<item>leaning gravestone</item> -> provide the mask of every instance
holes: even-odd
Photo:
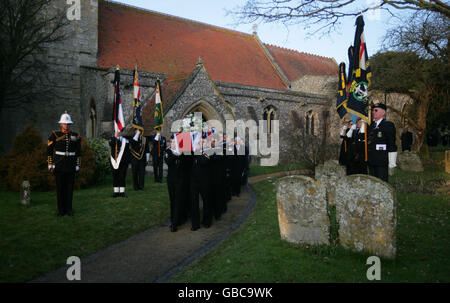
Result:
[[[277,183],[277,195],[278,215],[281,238],[293,243],[312,244],[329,244],[329,218],[327,212],[326,191],[325,186],[309,177],[296,175],[297,176],[290,176],[279,179]]]
[[[399,153],[398,152],[397,162],[401,170],[415,172],[420,172],[424,171],[424,169],[421,161],[420,158],[416,152],[404,151]]]
[[[445,153],[445,171],[448,173],[450,173],[450,150],[446,150]]]
[[[318,165],[315,169],[315,179],[323,184],[326,188],[326,192],[327,198],[329,205],[333,205],[335,204],[336,188],[336,184],[345,180],[346,174],[346,168],[339,164],[337,160],[330,160],[322,164]]]
[[[387,183],[375,177],[364,175],[351,175],[346,178],[346,182],[338,183],[336,187],[336,217],[339,228],[339,241],[342,246],[359,251],[364,251],[387,258],[395,258],[396,252],[396,227],[397,223],[396,208],[396,198],[394,189]]]
[[[21,191],[21,198],[20,202],[22,205],[29,206],[30,204],[31,196],[30,192],[31,188],[29,181],[26,180],[22,182]]]

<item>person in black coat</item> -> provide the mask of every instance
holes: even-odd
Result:
[[[152,149],[151,151],[153,167],[155,182],[155,183],[160,182],[158,183],[162,183],[163,175],[163,167],[164,155],[166,148],[166,138],[163,136],[158,132],[152,137]]]
[[[241,190],[242,179],[242,175],[244,170],[245,162],[245,148],[240,139],[237,137],[234,142],[234,155],[232,156],[231,167],[231,173],[232,191],[232,195],[239,197]]]
[[[397,148],[396,141],[396,129],[394,123],[390,122],[385,119],[386,107],[384,104],[375,104],[372,109],[373,115],[373,121],[369,127],[368,132],[368,156],[369,174],[373,176],[377,177],[386,182],[388,182],[388,169],[396,167]]]
[[[195,147],[192,164],[192,168],[190,178],[190,192],[191,198],[190,209],[192,225],[191,230],[195,231],[200,228],[200,219],[199,196],[201,196],[203,203],[203,215],[202,224],[208,229],[212,223],[212,215],[213,209],[210,197],[210,182],[211,178],[210,165],[210,156],[203,150],[206,148],[205,143],[205,139],[199,140],[199,145]]]
[[[224,187],[226,176],[226,170],[225,155],[223,155],[223,148],[222,144],[216,144],[222,141],[213,139],[211,142],[211,150],[212,150],[210,158],[211,172],[211,183],[210,192],[211,202],[213,206],[215,220],[219,220],[221,216],[225,210],[226,199],[225,194],[225,187]]]
[[[402,151],[409,150],[407,151],[411,151],[411,146],[413,142],[413,134],[409,131],[407,125],[406,128],[405,126],[401,135],[401,141]]]
[[[126,197],[125,191],[126,183],[126,174],[130,159],[129,150],[129,142],[126,138],[122,136],[121,132],[115,132],[115,135],[110,139],[109,144],[111,149],[110,158],[110,163],[112,171],[113,181],[113,197]]]
[[[351,174],[367,174],[367,163],[365,159],[365,124],[363,124],[362,119],[358,118],[355,125],[356,126],[351,132],[351,143],[352,153],[353,157],[351,161]]]
[[[48,138],[47,157],[48,167],[49,171],[53,173],[55,177],[56,185],[58,216],[68,215],[73,216],[72,208],[73,190],[75,176],[75,172],[79,170],[81,162],[81,138],[78,133],[70,130],[69,126],[73,123],[70,116],[66,113],[62,114],[59,122],[61,129],[52,132]]]
[[[182,217],[183,189],[183,183],[186,181],[184,177],[182,166],[182,154],[176,151],[175,142],[172,135],[170,142],[170,146],[166,149],[165,156],[165,161],[168,167],[167,181],[170,203],[170,213],[171,223],[170,228],[172,232],[176,232],[178,226],[182,224]]]
[[[352,147],[351,149],[351,144],[352,130],[356,129],[356,125],[353,125],[353,121],[349,121],[348,124],[344,125],[342,129],[341,128],[340,136],[342,140],[340,152],[339,157],[339,164],[345,166],[346,168],[346,174],[349,175],[352,173],[351,168],[352,162],[354,157]]]
[[[141,135],[141,130],[136,129],[134,137],[129,140],[130,147],[131,161],[133,180],[133,184],[134,190],[144,190],[145,174],[145,167],[149,160],[149,146],[147,138]]]

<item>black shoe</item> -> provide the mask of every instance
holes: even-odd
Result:
[[[211,227],[211,223],[207,223],[209,224],[204,224],[202,225],[206,228],[210,228]]]
[[[65,215],[64,213],[60,212],[58,212],[57,215],[59,217],[61,217]]]
[[[195,231],[199,229],[199,227],[191,227],[191,231]]]
[[[112,197],[115,198],[119,196],[119,193],[113,193]]]
[[[73,212],[72,211],[68,211],[67,214],[69,216],[73,216]]]
[[[173,225],[171,225],[170,228],[171,232],[176,232],[177,231],[177,227]]]

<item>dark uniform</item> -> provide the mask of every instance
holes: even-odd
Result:
[[[361,128],[356,128],[352,135],[352,139],[351,144],[353,156],[351,172],[353,174],[367,174],[367,163],[365,160],[365,133],[361,132]]]
[[[48,161],[48,165],[52,167],[56,183],[57,199],[58,215],[62,216],[66,214],[73,215],[72,210],[72,204],[73,190],[76,167],[81,165],[81,138],[78,133],[71,131],[60,130],[58,131],[53,131],[48,139],[48,146],[47,151]]]
[[[139,136],[136,141],[133,137],[130,140],[130,149],[132,170],[133,180],[133,184],[134,190],[144,190],[145,172],[145,168],[148,161],[147,156],[149,156],[149,146],[147,138],[142,136]]]
[[[227,150],[227,145],[226,141],[223,141],[223,150],[225,169],[225,180],[224,187],[225,197],[224,212],[228,211],[227,210],[227,202],[231,200],[232,198],[232,188],[231,169],[234,156],[233,151],[233,146],[231,145],[229,146],[229,150]],[[227,151],[232,153],[227,155]]]
[[[114,192],[113,197],[126,197],[125,193],[126,181],[126,174],[129,163],[129,143],[127,139],[123,137],[115,138],[117,137],[111,137],[109,144],[110,144],[111,150],[110,163],[112,171]]]
[[[340,136],[342,140],[339,157],[339,164],[345,166],[346,168],[346,174],[349,175],[352,173],[352,162],[354,157],[353,150],[351,146],[352,140],[347,136],[348,132],[352,129],[346,128],[343,135]]]
[[[225,188],[224,186],[226,178],[226,168],[225,157],[223,154],[223,149],[222,144],[212,149],[212,154],[210,157],[211,161],[211,183],[210,192],[211,202],[213,206],[215,220],[220,220],[221,216],[225,211],[226,205]]]
[[[202,222],[205,227],[210,227],[212,222],[212,210],[211,200],[209,195],[210,191],[210,182],[211,178],[210,165],[210,157],[205,153],[193,156],[192,167],[190,178],[190,187],[191,201],[190,206],[192,225],[192,230],[197,230],[200,226],[199,194],[201,195],[203,203],[203,218]]]
[[[165,153],[166,147],[166,139],[165,137],[161,135],[159,136],[159,140],[155,140],[156,134],[152,137],[152,149],[151,151],[153,166],[154,173],[155,183],[158,182],[162,183],[163,173],[164,151]]]
[[[171,232],[175,232],[177,230],[177,226],[181,225],[183,221],[182,215],[183,207],[183,202],[184,176],[182,166],[182,155],[177,155],[168,147],[165,153],[165,161],[168,167],[167,181],[170,203]]]
[[[238,145],[234,146],[234,153],[231,164],[231,173],[232,191],[232,195],[239,197],[241,190],[242,179],[242,175],[244,170],[245,162],[245,153],[244,146],[242,145]]]
[[[368,156],[369,174],[373,176],[377,177],[386,182],[388,182],[388,168],[389,162],[388,153],[397,151],[396,141],[396,131],[395,126],[392,122],[388,121],[383,118],[377,127],[375,120],[372,122],[368,129]]]

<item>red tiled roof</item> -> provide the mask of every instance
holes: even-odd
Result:
[[[266,44],[264,44],[276,62],[290,81],[296,80],[305,75],[337,75],[338,67],[334,59],[310,54],[297,52],[297,51]]]
[[[255,86],[279,89],[285,90],[286,86],[266,56],[255,38],[251,35],[171,16],[104,1],[99,2],[98,66],[102,68],[108,68],[118,65],[123,68],[133,69],[137,62],[140,70],[173,75],[192,71],[200,56],[204,62],[204,66],[213,80]]]

